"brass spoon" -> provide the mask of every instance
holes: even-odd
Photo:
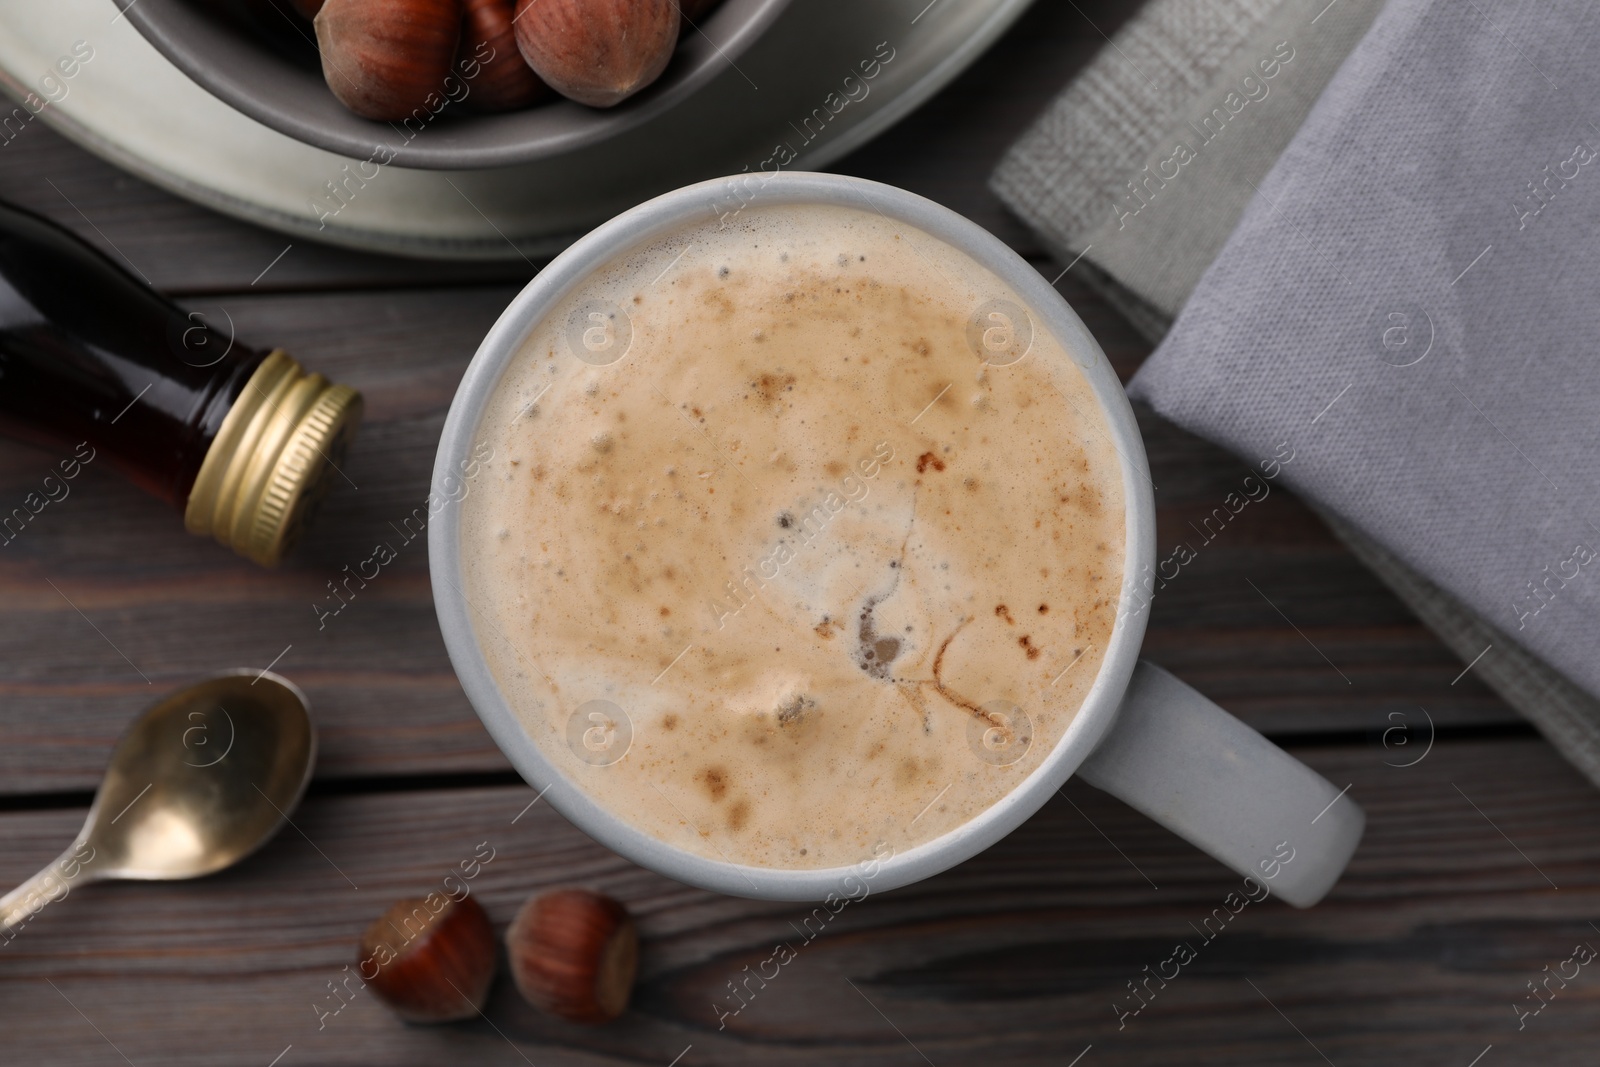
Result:
[[[117,746],[83,828],[72,846],[44,870],[0,899],[0,937],[8,938],[48,903],[64,898],[73,885],[108,879],[166,880],[199,877],[228,867],[262,846],[286,821],[308,784],[315,758],[315,736],[304,693],[279,675],[251,670],[233,670],[176,691],[146,710],[132,725]]]

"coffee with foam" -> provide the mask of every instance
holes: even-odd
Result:
[[[997,802],[1036,769],[1063,735],[1095,679],[1115,622],[1125,553],[1123,473],[1099,404],[1073,358],[996,275],[932,236],[864,209],[782,205],[748,208],[728,225],[687,228],[628,253],[587,281],[532,329],[487,405],[476,437],[493,448],[461,510],[464,589],[491,672],[526,730],[568,780],[639,830],[711,859],[785,869],[848,866],[887,844],[898,852],[950,832]]]

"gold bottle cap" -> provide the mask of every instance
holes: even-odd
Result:
[[[359,422],[363,407],[361,395],[347,386],[333,384],[320,374],[308,374],[283,350],[274,350],[257,368],[225,418],[204,459],[186,505],[185,524],[190,533],[209,536],[265,567],[276,565],[298,539],[312,511],[330,486],[330,478]]]

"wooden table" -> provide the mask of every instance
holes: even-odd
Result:
[[[226,308],[243,339],[276,343],[367,396],[369,420],[346,469],[358,489],[336,492],[294,563],[271,574],[184,534],[175,515],[93,467],[0,554],[0,884],[16,883],[55,856],[78,829],[111,746],[127,721],[158,693],[219,668],[273,663],[310,693],[323,742],[318,775],[292,829],[232,871],[193,883],[93,885],[46,909],[0,955],[0,1061],[63,1064],[683,1064],[1287,1064],[1592,1064],[1600,1031],[1600,977],[1586,969],[1519,1030],[1515,1006],[1583,940],[1600,944],[1600,796],[1453,657],[1287,493],[1280,490],[1242,515],[1156,600],[1146,652],[1321,770],[1367,808],[1370,827],[1347,875],[1323,905],[1301,913],[1274,901],[1250,906],[1138,1015],[1119,1022],[1113,1005],[1224,899],[1239,879],[1152,823],[1078,782],[1002,843],[944,876],[853,904],[721,1030],[713,1004],[742,970],[766,958],[807,908],[726,898],[681,886],[614,857],[534,799],[481,728],[449,668],[432,610],[424,551],[410,549],[321,632],[313,610],[331,579],[425,497],[435,441],[456,382],[480,337],[531,269],[391,260],[296,243],[260,278],[289,241],[173,199],[32,125],[0,152],[0,196],[54,216],[194,308]],[[628,902],[648,939],[633,1010],[611,1027],[583,1029],[535,1014],[502,979],[482,1021],[429,1029],[402,1026],[366,992],[335,1001],[361,929],[394,898],[424,892],[484,840],[495,850],[477,893],[501,926],[530,892],[563,882],[594,885]],[[908,187],[951,206],[1003,236],[1051,278],[1061,272],[983,184],[1003,148],[1103,42],[1076,5],[1041,4],[959,82],[839,169]],[[1164,543],[1176,542],[1244,476],[1238,460],[1144,413]],[[1126,377],[1149,347],[1070,272],[1058,283]],[[57,457],[9,442],[0,445],[0,501],[21,501]],[[1107,33],[1127,12],[1106,1],[1083,6]]]

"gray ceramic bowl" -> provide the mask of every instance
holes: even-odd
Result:
[[[391,124],[363,119],[346,110],[325,85],[310,28],[279,18],[257,36],[214,14],[201,0],[113,0],[127,18],[173,64],[220,99],[263,124],[296,139],[356,160],[372,158],[382,145],[396,166],[430,169],[475,169],[533,162],[611,137],[666,111],[725,70],[768,27],[790,0],[726,0],[683,36],[673,60],[657,82],[614,109],[596,110],[564,100],[501,114],[443,114],[409,143]]]

